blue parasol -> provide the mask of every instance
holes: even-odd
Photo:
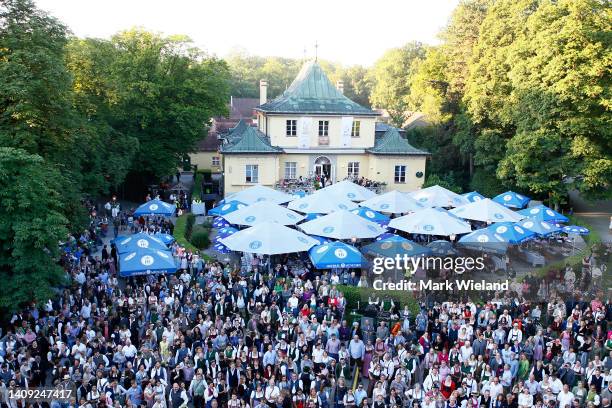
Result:
[[[505,242],[512,244],[518,244],[532,238],[536,235],[533,231],[528,230],[522,227],[516,223],[508,222],[503,222],[499,223],[496,223],[486,228],[495,234],[501,236]]]
[[[364,253],[376,256],[380,256],[393,258],[397,255],[403,256],[405,255],[410,257],[417,256],[432,255],[432,249],[420,245],[410,240],[394,234],[390,234],[382,239],[369,244],[363,247],[362,249]]]
[[[230,225],[224,218],[220,217],[216,217],[213,221],[212,226],[219,229],[222,228],[227,227]]]
[[[153,199],[141,205],[135,210],[134,215],[135,217],[144,216],[152,216],[156,215],[165,216],[172,216],[176,211],[176,206],[162,201],[157,199]]]
[[[314,246],[309,251],[310,260],[317,269],[344,268],[350,268],[361,267],[363,262],[363,258],[359,250],[351,245],[337,241]]]
[[[523,208],[530,202],[530,198],[512,191],[508,191],[494,197],[493,200],[507,207],[512,208]]]
[[[246,207],[247,205],[239,201],[234,200],[220,204],[208,211],[208,215],[215,216],[222,216],[233,212],[239,209]]]
[[[590,233],[590,229],[581,226],[573,225],[569,225],[571,226],[566,226],[562,228],[562,231],[568,234],[586,235]]]
[[[518,213],[534,220],[547,222],[554,223],[565,223],[569,221],[569,218],[558,212],[553,210],[546,206],[542,205],[540,205],[533,207],[529,208],[518,211]]]

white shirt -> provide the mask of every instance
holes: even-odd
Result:
[[[491,382],[489,387],[490,391],[490,394],[492,401],[496,400],[497,396],[503,393],[503,387],[500,382],[496,384],[492,382]]]
[[[279,395],[280,394],[280,390],[279,389],[276,385],[272,386],[268,385],[265,390],[265,396],[266,400],[271,401],[275,400]]]
[[[124,346],[122,350],[124,355],[128,358],[132,358],[136,355],[137,351],[136,347],[132,344],[128,345],[130,346]]]
[[[299,300],[294,296],[293,296],[288,299],[287,303],[290,308],[297,308],[299,303]]]
[[[533,397],[530,393],[524,394],[526,393],[521,392],[518,397],[518,403],[519,407],[532,407],[533,403]]]
[[[560,379],[556,378],[556,379],[551,381],[550,384],[553,394],[558,394],[562,391],[563,387],[563,384]]]
[[[566,394],[563,390],[558,394],[557,399],[559,402],[559,408],[565,408],[565,406],[571,407],[572,402],[574,398],[574,394],[573,393],[569,391]]]

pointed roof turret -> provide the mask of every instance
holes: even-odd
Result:
[[[266,113],[316,114],[370,116],[377,116],[377,113],[352,101],[336,88],[316,61],[310,61],[305,64],[288,89],[281,95],[275,99],[255,108],[258,111]]]
[[[268,138],[261,132],[255,128],[245,124],[244,126],[238,126],[229,134],[228,143],[222,146],[221,153],[225,154],[238,153],[279,153],[283,150],[271,145]]]
[[[389,129],[385,132],[383,136],[376,140],[375,146],[367,151],[374,154],[380,154],[397,155],[401,154],[414,155],[429,155],[430,153],[418,149],[414,147],[404,138],[400,135],[397,129],[393,127],[389,127]]]

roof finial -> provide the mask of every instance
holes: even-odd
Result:
[[[315,50],[315,62],[319,61],[318,60],[318,41],[315,41],[315,46],[314,44]]]

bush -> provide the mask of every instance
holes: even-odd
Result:
[[[192,191],[192,199],[198,199],[198,200],[202,198],[202,188],[203,176],[202,172],[198,171],[195,176],[194,183]]]
[[[188,240],[190,239],[193,231],[193,227],[195,223],[195,215],[189,212],[186,216],[186,222],[185,226],[184,237]]]
[[[456,183],[454,174],[451,172],[441,176],[437,174],[431,174],[427,177],[425,182],[422,187],[424,188],[433,186],[438,185],[442,187],[457,193],[461,193],[462,189],[461,186]]]
[[[363,308],[367,304],[368,298],[372,293],[381,299],[387,297],[393,299],[394,303],[402,309],[407,304],[412,314],[415,315],[419,313],[420,308],[415,298],[408,292],[400,290],[396,291],[384,290],[376,290],[372,288],[363,288],[352,286],[338,285],[337,287],[345,296],[347,303],[347,310],[353,309],[358,310],[358,302],[360,302],[360,307]]]
[[[496,177],[494,172],[488,171],[484,169],[476,169],[474,173],[473,177],[470,183],[470,189],[473,191],[477,191],[482,194],[486,197],[493,197],[507,190],[506,186],[501,183]]]
[[[191,236],[190,241],[194,246],[200,249],[206,249],[210,244],[210,240],[209,236],[210,230],[206,228],[200,227],[202,226],[197,226],[193,231]]]
[[[186,236],[187,230],[191,234],[195,220],[195,216],[192,214],[184,214],[177,218],[175,226],[173,231],[173,235],[178,244],[188,250],[195,251],[198,249],[189,242]]]

